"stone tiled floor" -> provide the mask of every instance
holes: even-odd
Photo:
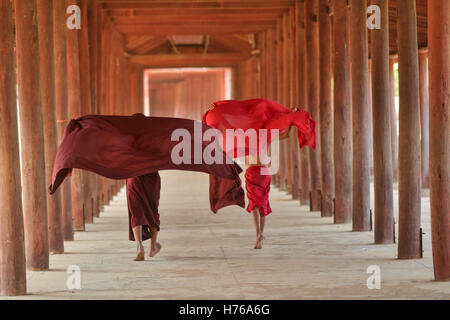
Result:
[[[357,233],[351,232],[351,225],[333,225],[332,218],[321,218],[318,212],[310,213],[307,207],[302,207],[283,192],[273,189],[271,193],[271,204],[274,212],[268,217],[263,250],[253,250],[255,237],[251,219],[243,209],[236,207],[227,208],[215,215],[209,211],[208,194],[208,175],[198,173],[167,171],[162,173],[161,224],[160,241],[163,246],[161,253],[154,258],[141,262],[133,262],[136,245],[128,240],[128,226],[125,190],[121,191],[93,224],[87,226],[87,232],[76,232],[75,242],[65,242],[66,254],[51,256],[51,270],[47,272],[28,272],[28,296],[14,298],[27,299],[336,299],[450,299],[450,282],[433,282],[428,196],[422,198],[424,239],[424,258],[419,260],[396,260],[396,245],[373,245],[373,232]],[[81,274],[81,290],[69,290],[66,285],[68,265],[80,266]],[[365,282],[369,276],[366,272],[369,265],[379,266],[381,271],[381,289],[369,290]]]

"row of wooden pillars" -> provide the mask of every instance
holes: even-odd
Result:
[[[305,107],[317,122],[319,147],[313,151],[307,149],[297,152],[295,134],[281,144],[282,169],[275,179],[277,186],[288,191],[303,204],[309,203],[312,210],[321,210],[324,216],[334,215],[335,223],[353,222],[353,231],[367,231],[370,219],[369,206],[370,161],[373,157],[375,193],[375,243],[393,243],[393,183],[398,165],[399,195],[399,258],[415,258],[421,253],[418,245],[420,221],[420,175],[427,184],[427,165],[419,156],[428,150],[425,140],[429,139],[429,182],[431,190],[431,222],[435,279],[442,280],[450,278],[450,119],[449,103],[450,33],[443,27],[450,19],[450,2],[428,0],[428,60],[429,90],[426,90],[426,69],[423,57],[418,58],[415,1],[398,1],[398,57],[400,80],[400,99],[398,153],[396,143],[392,107],[392,64],[389,57],[388,0],[373,0],[381,9],[381,30],[371,30],[370,66],[367,59],[369,51],[365,21],[366,1],[354,0],[335,0],[332,18],[327,0],[299,0],[276,25],[255,38],[255,58],[238,66],[238,75],[244,64],[251,64],[252,87],[240,91],[240,98],[262,96],[289,106]],[[84,0],[51,1],[39,0],[20,1],[0,0],[0,61],[0,75],[1,159],[0,174],[3,178],[0,199],[0,294],[13,295],[26,293],[25,264],[32,270],[47,270],[49,252],[62,253],[64,239],[73,240],[73,229],[82,231],[122,184],[75,171],[71,179],[53,198],[48,198],[45,192],[57,144],[68,119],[89,113],[130,114],[143,109],[142,70],[124,59],[122,37],[112,26],[97,2]],[[66,26],[66,6],[78,4],[84,12],[82,30],[69,30]],[[18,135],[15,66],[17,70],[20,131]],[[19,137],[21,142],[22,172],[19,165]]]
[[[305,148],[298,152],[295,135],[291,134],[291,140],[280,142],[280,171],[274,178],[276,186],[287,191],[302,204],[309,204],[311,211],[321,211],[323,217],[334,216],[334,223],[352,223],[352,231],[369,231],[373,228],[370,204],[370,182],[373,173],[375,194],[374,219],[374,244],[395,243],[393,181],[399,181],[398,259],[421,258],[421,187],[431,187],[431,211],[433,234],[433,253],[436,279],[441,280],[450,278],[450,259],[449,140],[449,117],[448,84],[449,70],[448,31],[438,30],[438,25],[449,19],[449,5],[439,1],[428,1],[429,23],[428,37],[429,43],[428,49],[418,50],[415,1],[397,1],[398,54],[389,56],[389,16],[387,0],[371,1],[381,9],[381,28],[369,30],[367,26],[367,0],[335,0],[331,11],[329,0],[300,0],[279,21],[276,26],[256,36],[255,56],[239,65],[237,74],[255,85],[237,94],[241,99],[259,96],[271,99],[290,107],[298,106],[309,111],[316,122],[318,147],[313,151]],[[394,66],[398,62],[399,88],[399,113],[395,109],[395,95]],[[368,40],[369,32],[371,36],[370,46]],[[399,125],[397,137],[397,119]]]
[[[4,178],[2,184],[0,219],[0,295],[21,295],[26,293],[26,270],[49,270],[49,253],[59,254],[64,253],[64,241],[74,240],[74,231],[85,231],[85,223],[93,223],[93,219],[121,188],[124,181],[114,181],[75,169],[72,175],[53,196],[49,196],[47,189],[51,182],[53,163],[65,127],[70,119],[89,114],[100,114],[127,115],[143,111],[143,73],[140,67],[131,63],[125,58],[121,36],[113,30],[109,21],[98,8],[96,1],[80,0],[38,0],[20,1],[0,0],[0,37],[2,49],[0,53],[0,71],[1,159],[0,173]],[[81,29],[68,29],[66,9],[72,5],[77,5],[81,10]],[[18,96],[19,108],[15,105]]]

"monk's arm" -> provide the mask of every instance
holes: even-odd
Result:
[[[291,127],[286,128],[284,131],[281,132],[279,136],[279,140],[281,140],[285,139],[289,137],[289,132],[290,134]]]

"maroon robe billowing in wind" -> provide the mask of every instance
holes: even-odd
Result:
[[[112,179],[123,179],[132,178],[163,170],[172,169],[202,172],[230,180],[229,184],[225,186],[226,190],[222,190],[225,198],[210,197],[211,210],[215,212],[222,207],[232,205],[238,205],[245,208],[244,193],[242,189],[239,174],[242,170],[236,163],[227,161],[227,155],[221,151],[220,155],[223,164],[214,163],[208,164],[202,159],[195,158],[194,145],[198,146],[203,154],[204,149],[209,145],[209,141],[203,142],[194,132],[194,120],[173,118],[122,116],[110,116],[88,115],[77,119],[71,120],[65,130],[63,139],[57,153],[54,165],[52,184],[49,188],[50,193],[53,194],[66,177],[70,175],[73,168],[87,170]],[[172,134],[176,129],[182,129],[189,133],[192,150],[189,163],[174,164],[171,157],[173,148],[181,142],[171,140]],[[201,134],[211,127],[197,123],[201,129]],[[224,189],[221,185],[218,189]]]

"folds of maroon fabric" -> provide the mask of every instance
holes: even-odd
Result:
[[[214,158],[222,160],[208,164],[203,157],[204,151],[212,142],[202,140],[203,133],[211,127],[193,120],[174,118],[88,115],[77,119],[71,120],[65,130],[63,139],[57,153],[53,170],[52,184],[49,188],[49,193],[53,194],[67,176],[71,174],[73,168],[87,170],[112,179],[123,179],[140,176],[153,172],[172,169],[202,172],[233,181],[231,190],[226,190],[227,199],[218,199],[210,204],[212,211],[217,212],[218,202],[221,207],[237,204],[243,207],[244,197],[239,174],[243,170],[227,156],[220,148]],[[181,142],[191,148],[184,148],[178,154],[184,159],[180,162],[174,161],[174,148],[179,146]],[[174,132],[178,132],[178,136],[174,138]]]
[[[300,109],[294,110],[289,109],[278,103],[265,99],[253,99],[244,101],[234,100],[226,100],[213,103],[210,108],[203,116],[202,122],[220,131],[223,136],[226,136],[226,129],[242,129],[241,134],[249,129],[253,129],[257,131],[263,128],[267,130],[267,141],[259,141],[259,134],[257,134],[259,150],[253,150],[246,140],[245,146],[235,143],[231,146],[226,146],[226,139],[223,139],[222,146],[226,153],[232,157],[258,153],[259,154],[263,151],[265,144],[270,142],[272,130],[277,128],[280,132],[292,125],[298,128],[298,136],[299,146],[302,147],[306,145],[315,148],[316,144],[316,136],[315,123],[311,118],[309,113]],[[237,137],[240,134],[236,132]]]
[[[246,210],[251,213],[255,208],[259,208],[259,213],[266,216],[272,212],[269,201],[269,196],[271,179],[271,175],[261,175],[261,166],[250,166],[245,173],[246,189],[249,202]]]
[[[156,228],[159,232],[160,228],[160,219],[158,210],[160,197],[161,182],[160,177],[158,172],[154,172],[148,174],[127,179],[126,184],[127,201],[129,220],[129,240],[136,241],[132,229],[138,226],[142,226],[142,240],[144,241],[152,237],[151,231],[151,227]]]

